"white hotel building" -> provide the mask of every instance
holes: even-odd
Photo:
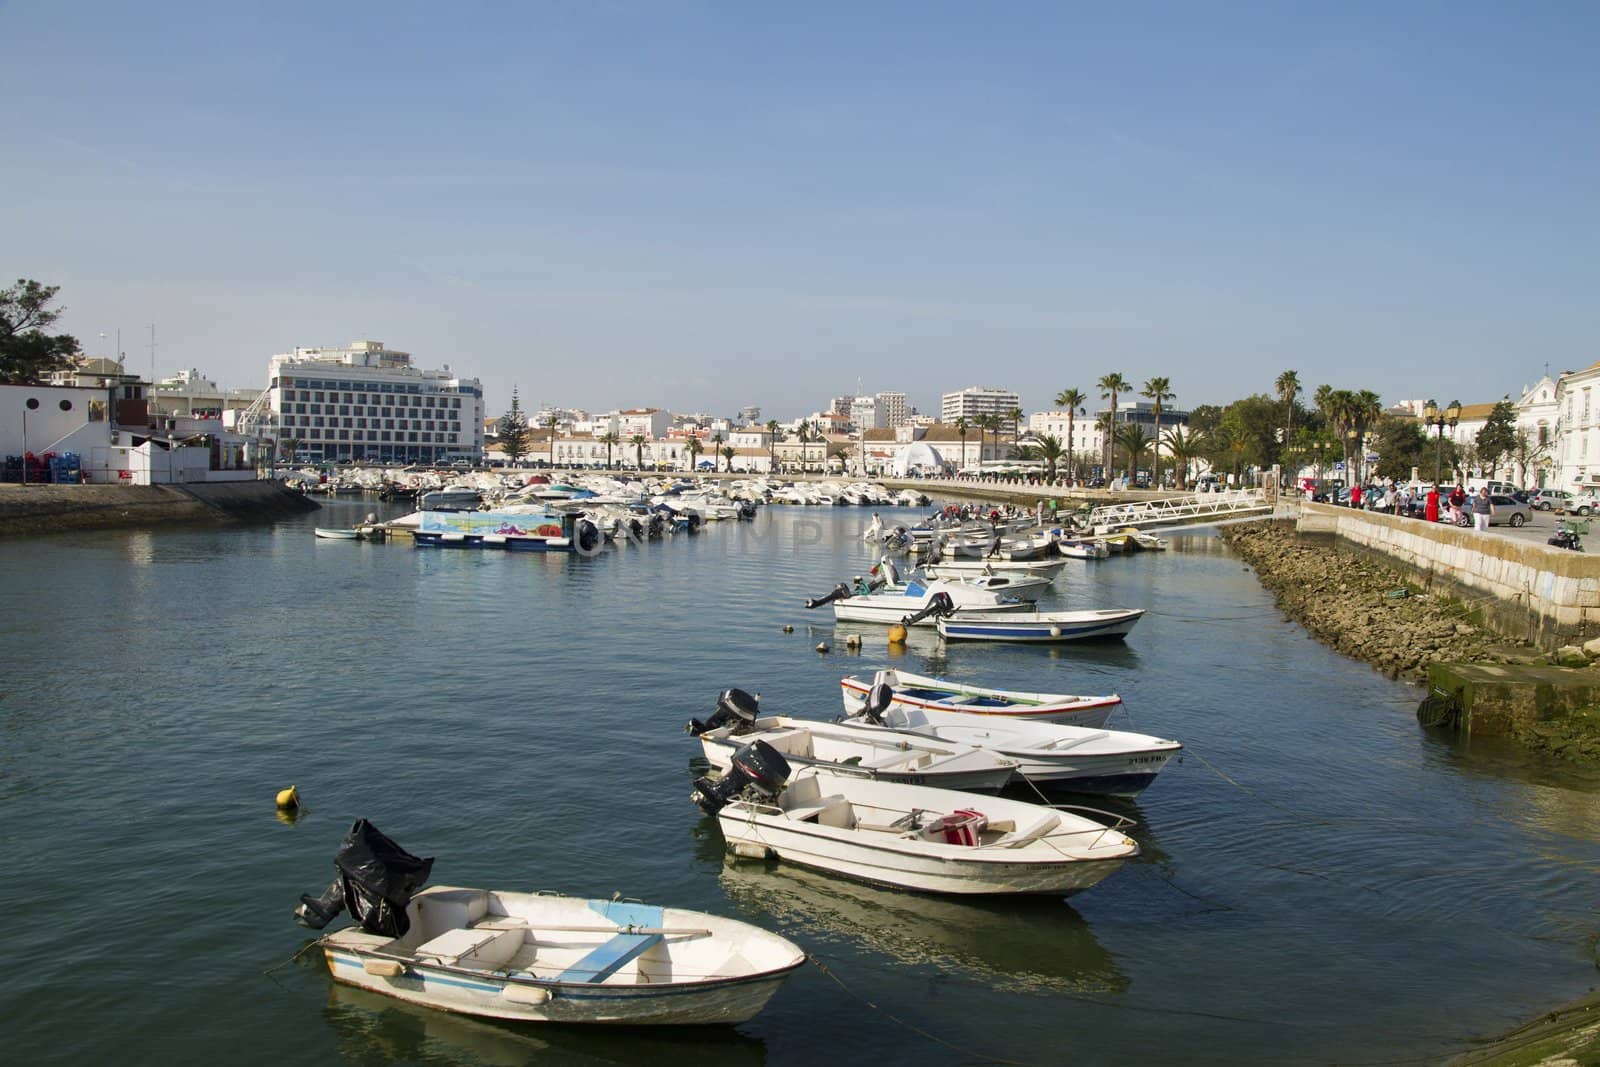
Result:
[[[281,445],[294,441],[297,455],[313,461],[436,462],[460,458],[479,459],[484,445],[484,407],[479,380],[454,376],[447,365],[438,371],[414,368],[410,354],[389,349],[379,341],[358,341],[345,348],[301,348],[271,357],[268,389],[239,422],[242,435],[275,438]]]
[[[1012,411],[1020,407],[1020,395],[1012,391],[990,387],[973,386],[957,391],[942,394],[940,422],[953,423],[959,418],[966,418],[970,424],[975,418],[991,415],[999,416],[1005,424],[1005,432],[1012,432],[1014,428],[1011,419]]]

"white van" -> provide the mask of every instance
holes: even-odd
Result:
[[[1465,484],[1466,490],[1471,493],[1476,493],[1480,488],[1487,487],[1491,495],[1508,495],[1521,491],[1519,487],[1504,481],[1476,478],[1469,478]]]
[[[1197,493],[1221,492],[1225,487],[1219,475],[1213,472],[1209,472],[1199,475],[1195,482],[1194,488]]]

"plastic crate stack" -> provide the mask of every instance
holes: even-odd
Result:
[[[57,455],[52,453],[46,453],[50,474],[50,481],[55,484],[79,484],[82,480],[81,462],[78,453],[68,452]]]

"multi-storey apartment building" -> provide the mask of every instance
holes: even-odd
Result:
[[[1020,396],[1015,392],[998,388],[974,386],[943,394],[941,400],[941,422],[952,423],[957,419],[964,417],[970,422],[976,418],[991,415],[999,416],[1005,423],[1005,432],[1013,432],[1015,428],[1011,421],[1011,412],[1020,407]]]
[[[268,388],[240,421],[240,433],[295,443],[297,455],[315,461],[433,462],[457,458],[476,459],[482,455],[484,415],[482,389],[478,380],[454,375],[447,366],[435,371],[413,367],[411,354],[389,349],[380,341],[358,341],[345,348],[299,348],[271,357]]]

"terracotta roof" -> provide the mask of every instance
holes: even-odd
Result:
[[[864,431],[863,438],[868,441],[895,441],[896,431],[892,428],[875,428]]]

